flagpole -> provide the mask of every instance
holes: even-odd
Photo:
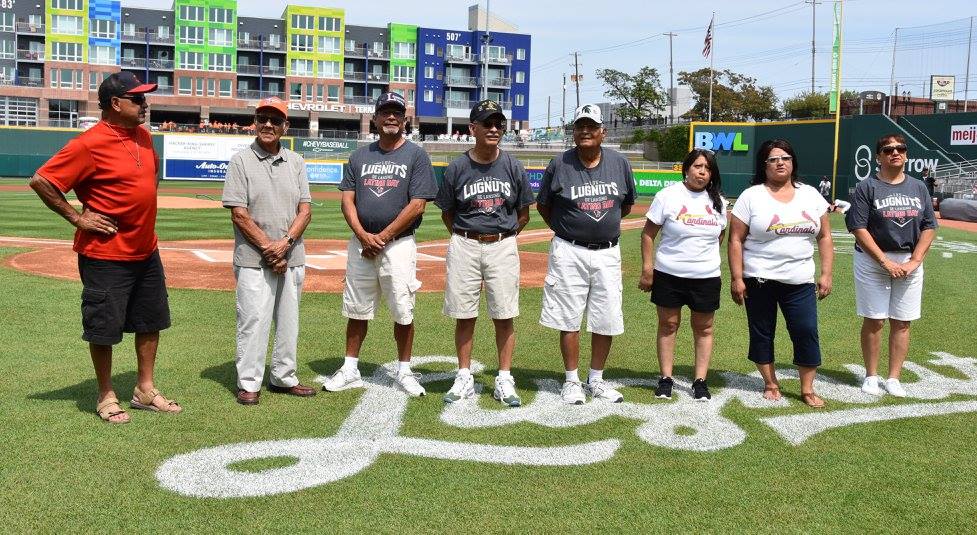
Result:
[[[708,115],[708,122],[712,122],[713,89],[714,77],[713,63],[715,42],[715,12],[713,12],[710,27],[712,31],[710,45],[710,77],[709,92]]]
[[[838,4],[838,25],[837,29],[838,35],[838,56],[837,63],[835,105],[834,146],[833,158],[832,193],[832,199],[836,198],[837,194],[837,189],[836,185],[837,179],[841,109],[842,83],[841,85],[842,75],[843,23],[843,0],[837,0]]]

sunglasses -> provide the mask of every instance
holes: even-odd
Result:
[[[782,155],[784,156],[769,157],[764,160],[768,164],[775,164],[781,161],[787,163],[791,162],[793,160],[793,156],[787,155]]]
[[[255,125],[263,125],[269,122],[275,127],[281,127],[285,123],[286,119],[283,117],[272,115],[259,114],[255,116]]]
[[[490,129],[493,127],[497,128],[499,130],[505,130],[507,125],[506,121],[500,120],[487,120],[479,122],[483,128]]]
[[[884,146],[881,150],[884,154],[891,154],[895,152],[902,154],[907,153],[907,145],[903,144],[896,145]]]
[[[132,102],[137,105],[142,105],[146,103],[146,98],[144,94],[140,94],[130,95],[126,94],[124,95],[120,95],[116,98],[128,100]]]
[[[402,119],[406,117],[406,113],[405,112],[395,108],[386,108],[376,111],[375,113],[378,117],[382,117],[393,116],[399,119]]]

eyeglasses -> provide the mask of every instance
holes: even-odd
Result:
[[[779,156],[769,157],[764,160],[768,164],[775,164],[779,162],[783,162],[788,163],[793,160],[793,156],[788,155]]]
[[[886,146],[881,149],[884,154],[891,154],[895,152],[902,154],[907,153],[907,145],[903,144],[894,145]]]
[[[387,108],[376,111],[375,114],[380,117],[393,116],[399,119],[402,119],[406,117],[406,113],[405,112],[395,108]]]
[[[481,121],[481,126],[486,129],[491,129],[493,126],[499,130],[505,130],[507,125],[506,121],[497,119],[495,120],[489,120]]]
[[[275,127],[279,127],[283,125],[286,119],[284,117],[273,115],[259,114],[255,116],[255,125],[263,125],[269,122]]]
[[[129,100],[135,104],[140,106],[146,103],[146,98],[144,94],[137,94],[133,95],[125,94],[117,96],[117,98],[122,99]]]

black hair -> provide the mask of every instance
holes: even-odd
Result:
[[[715,158],[713,151],[702,149],[692,149],[682,162],[682,173],[684,177],[697,159],[701,156],[705,158],[707,166],[710,172],[710,181],[705,188],[713,204],[713,206],[718,213],[722,213],[723,207],[721,195],[721,178],[718,164]]]
[[[757,152],[755,166],[755,173],[750,185],[756,185],[763,184],[767,181],[766,172],[766,161],[773,149],[778,148],[787,153],[792,158],[792,170],[790,179],[792,184],[796,187],[799,179],[797,174],[799,166],[799,162],[796,154],[790,143],[786,140],[782,139],[774,139],[763,142]]]
[[[877,141],[876,144],[876,155],[880,154],[883,148],[890,139],[900,144],[906,144],[906,140],[902,135],[895,133],[892,133],[881,136]]]

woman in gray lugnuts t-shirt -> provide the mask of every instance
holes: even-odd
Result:
[[[847,229],[855,236],[854,272],[857,314],[864,318],[861,333],[861,347],[867,373],[861,390],[879,396],[885,391],[897,397],[904,397],[906,393],[899,380],[902,367],[908,353],[910,322],[921,317],[921,298],[923,282],[923,261],[935,235],[937,224],[929,193],[924,182],[903,173],[907,157],[907,146],[903,137],[896,134],[888,134],[879,139],[876,146],[876,155],[880,168],[878,174],[861,182],[856,186],[846,218]],[[879,349],[882,329],[887,318],[890,325],[888,379],[883,382],[878,374]]]

